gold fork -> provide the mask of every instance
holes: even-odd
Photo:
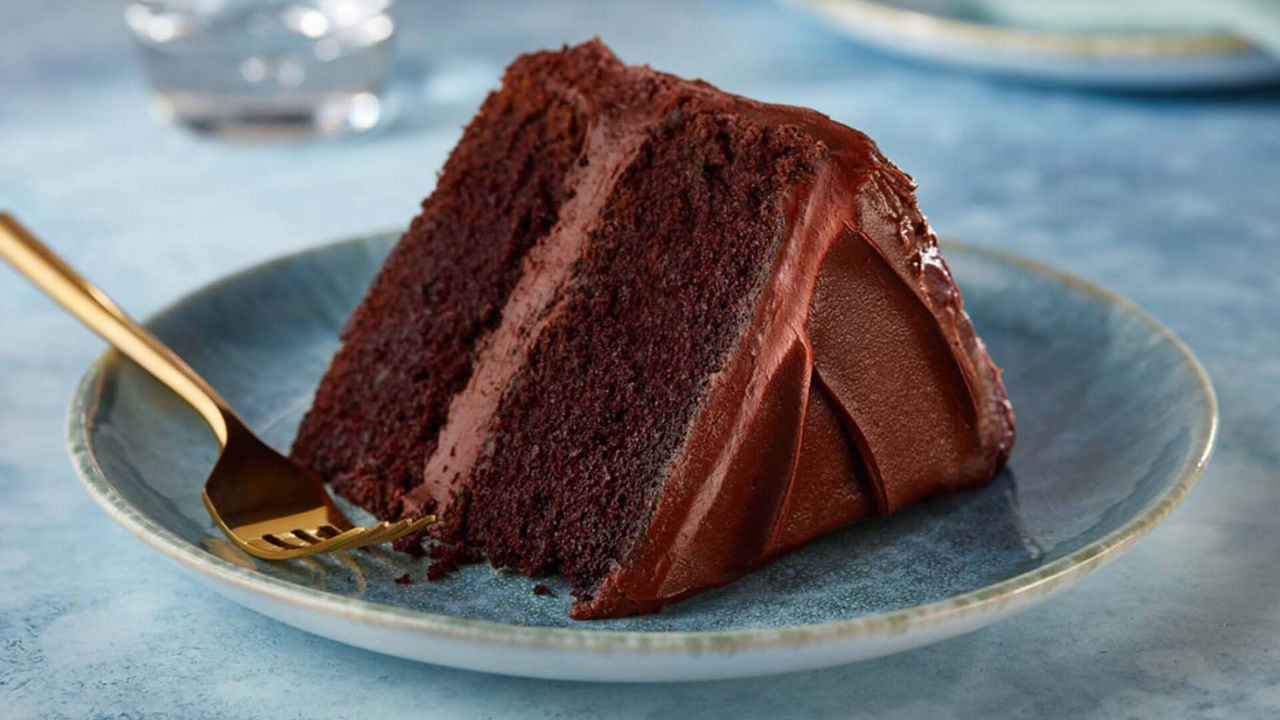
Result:
[[[128,357],[190,404],[210,426],[220,444],[221,452],[204,488],[204,503],[211,516],[235,545],[255,556],[270,560],[280,560],[389,542],[418,531],[436,519],[432,516],[380,523],[371,527],[355,527],[338,509],[317,477],[269,447],[252,433],[225,400],[168,347],[125,314],[108,297],[33,236],[8,213],[0,212],[0,255],[27,277],[39,288]]]

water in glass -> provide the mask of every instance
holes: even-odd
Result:
[[[386,115],[381,94],[391,67],[394,24],[389,11],[392,0],[129,0],[124,14],[140,45],[144,63],[154,89],[157,107],[166,117],[197,130],[213,134],[254,139],[368,130]]]

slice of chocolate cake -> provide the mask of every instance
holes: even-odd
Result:
[[[342,344],[301,427],[292,456],[332,481],[338,492],[386,519],[435,511],[437,545],[535,576],[559,572],[572,584],[577,619],[645,613],[741,576],[791,549],[864,515],[890,513],[935,492],[973,489],[991,480],[1011,451],[1014,421],[998,374],[963,309],[959,293],[913,198],[913,183],[862,134],[811,110],[758,103],[642,67],[626,67],[599,42],[519,57],[465,132],[428,199],[342,333]]]

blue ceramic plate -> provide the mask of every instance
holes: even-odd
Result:
[[[982,0],[788,0],[826,21],[831,28],[867,45],[897,55],[1023,79],[1080,86],[1130,90],[1186,90],[1251,86],[1280,80],[1280,60],[1235,34],[1191,25],[1179,30],[1080,29],[1056,26],[1022,24],[1019,19],[992,15]],[[996,7],[1015,7],[1016,0],[1002,0]],[[1061,0],[1064,8],[1073,0]]]
[[[1018,419],[1018,440],[1009,469],[985,490],[928,501],[892,517],[866,521],[823,538],[743,580],[671,607],[662,615],[585,623],[569,620],[567,588],[553,581],[554,597],[534,595],[530,579],[476,565],[439,583],[422,582],[426,564],[382,548],[276,563],[253,559],[224,541],[201,505],[200,487],[215,458],[215,442],[195,414],[143,372],[110,351],[88,372],[75,398],[68,427],[72,455],[89,492],[118,522],[215,589],[252,609],[317,634],[380,652],[464,668],[538,677],[644,681],[731,677],[817,668],[907,649],[981,627],[1032,606],[1121,553],[1180,503],[1204,467],[1215,435],[1216,407],[1210,383],[1189,350],[1157,322],[1120,298],[1056,271],[992,251],[952,244],[945,248],[977,327],[1004,373]],[[194,293],[152,320],[148,325],[214,385],[270,443],[286,448],[334,349],[338,330],[376,272],[393,239],[384,235],[327,246],[247,270]],[[406,572],[417,580],[408,586],[392,581]]]

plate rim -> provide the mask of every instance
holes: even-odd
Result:
[[[1066,30],[1027,28],[970,21],[889,5],[877,0],[786,0],[834,21],[872,31],[892,33],[919,41],[944,41],[975,48],[1015,52],[1050,57],[1120,58],[1140,59],[1203,57],[1245,55],[1258,52],[1248,40],[1231,32],[1157,33],[1082,32]]]
[[[447,640],[475,642],[525,649],[551,649],[633,655],[742,652],[799,648],[905,635],[910,632],[978,619],[1017,605],[1025,607],[1080,579],[1123,553],[1180,505],[1204,471],[1215,447],[1220,422],[1217,396],[1205,368],[1186,343],[1143,308],[1093,282],[1011,252],[955,240],[943,240],[945,251],[985,256],[1055,280],[1135,316],[1174,348],[1191,369],[1204,400],[1200,434],[1193,438],[1188,460],[1168,487],[1118,529],[1044,566],[964,593],[928,603],[836,621],[771,628],[750,628],[716,631],[631,631],[522,625],[458,617],[377,603],[295,584],[225,560],[180,537],[133,507],[114,487],[97,460],[90,442],[90,419],[100,397],[107,368],[123,360],[116,350],[107,349],[88,369],[75,389],[66,425],[68,449],[76,474],[99,506],[130,533],[187,569],[266,600],[363,624]],[[238,270],[186,293],[147,318],[148,324],[192,300],[248,275],[346,246],[365,246],[398,233],[370,233],[293,252]]]

